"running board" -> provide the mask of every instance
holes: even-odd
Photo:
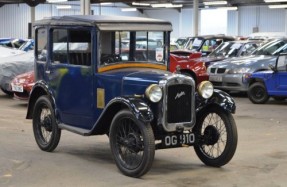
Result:
[[[61,123],[59,124],[58,125],[60,129],[64,129],[75,133],[79,134],[83,136],[90,136],[91,132],[90,130],[80,128],[76,127],[74,127]]]

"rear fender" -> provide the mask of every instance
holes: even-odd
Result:
[[[51,103],[54,109],[55,107],[55,102],[53,98],[51,93],[49,91],[47,84],[43,81],[40,81],[36,82],[32,89],[32,91],[30,93],[29,99],[27,112],[26,119],[32,119],[33,111],[35,104],[38,98],[44,95],[48,95],[49,96],[52,103]]]

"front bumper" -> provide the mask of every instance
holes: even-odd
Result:
[[[241,91],[246,92],[248,89],[248,80],[249,74],[210,74],[209,77],[209,81],[213,84],[215,88],[228,91]]]

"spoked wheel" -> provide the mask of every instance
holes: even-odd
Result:
[[[249,87],[248,92],[248,97],[252,103],[257,104],[263,104],[267,102],[269,98],[269,97],[264,84],[260,82],[257,82],[253,84]]]
[[[118,112],[113,119],[110,129],[110,135],[109,135],[112,154],[117,166],[122,173],[128,176],[135,177],[139,177],[143,175],[148,172],[152,165],[154,157],[155,151],[155,144],[154,135],[150,124],[145,124],[136,119],[130,111],[126,110],[121,110],[123,111]]]
[[[197,143],[194,146],[195,151],[198,156],[202,162],[209,166],[220,167],[228,163],[232,158],[236,150],[237,144],[237,131],[236,127],[235,122],[231,114],[218,107],[211,107],[199,114],[197,123],[194,129],[195,134],[198,135],[199,139]]]
[[[34,136],[37,143],[40,149],[44,151],[50,152],[54,150],[57,146],[59,142],[61,135],[61,130],[58,128],[54,114],[49,98],[46,96],[41,96],[36,102],[33,115],[33,126]]]

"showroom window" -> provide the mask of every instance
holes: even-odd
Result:
[[[77,29],[78,30],[58,29],[53,29],[52,34],[53,39],[52,62],[55,64],[68,64],[86,66],[90,66],[91,64],[91,32],[88,30],[84,30],[86,29],[81,30]]]

